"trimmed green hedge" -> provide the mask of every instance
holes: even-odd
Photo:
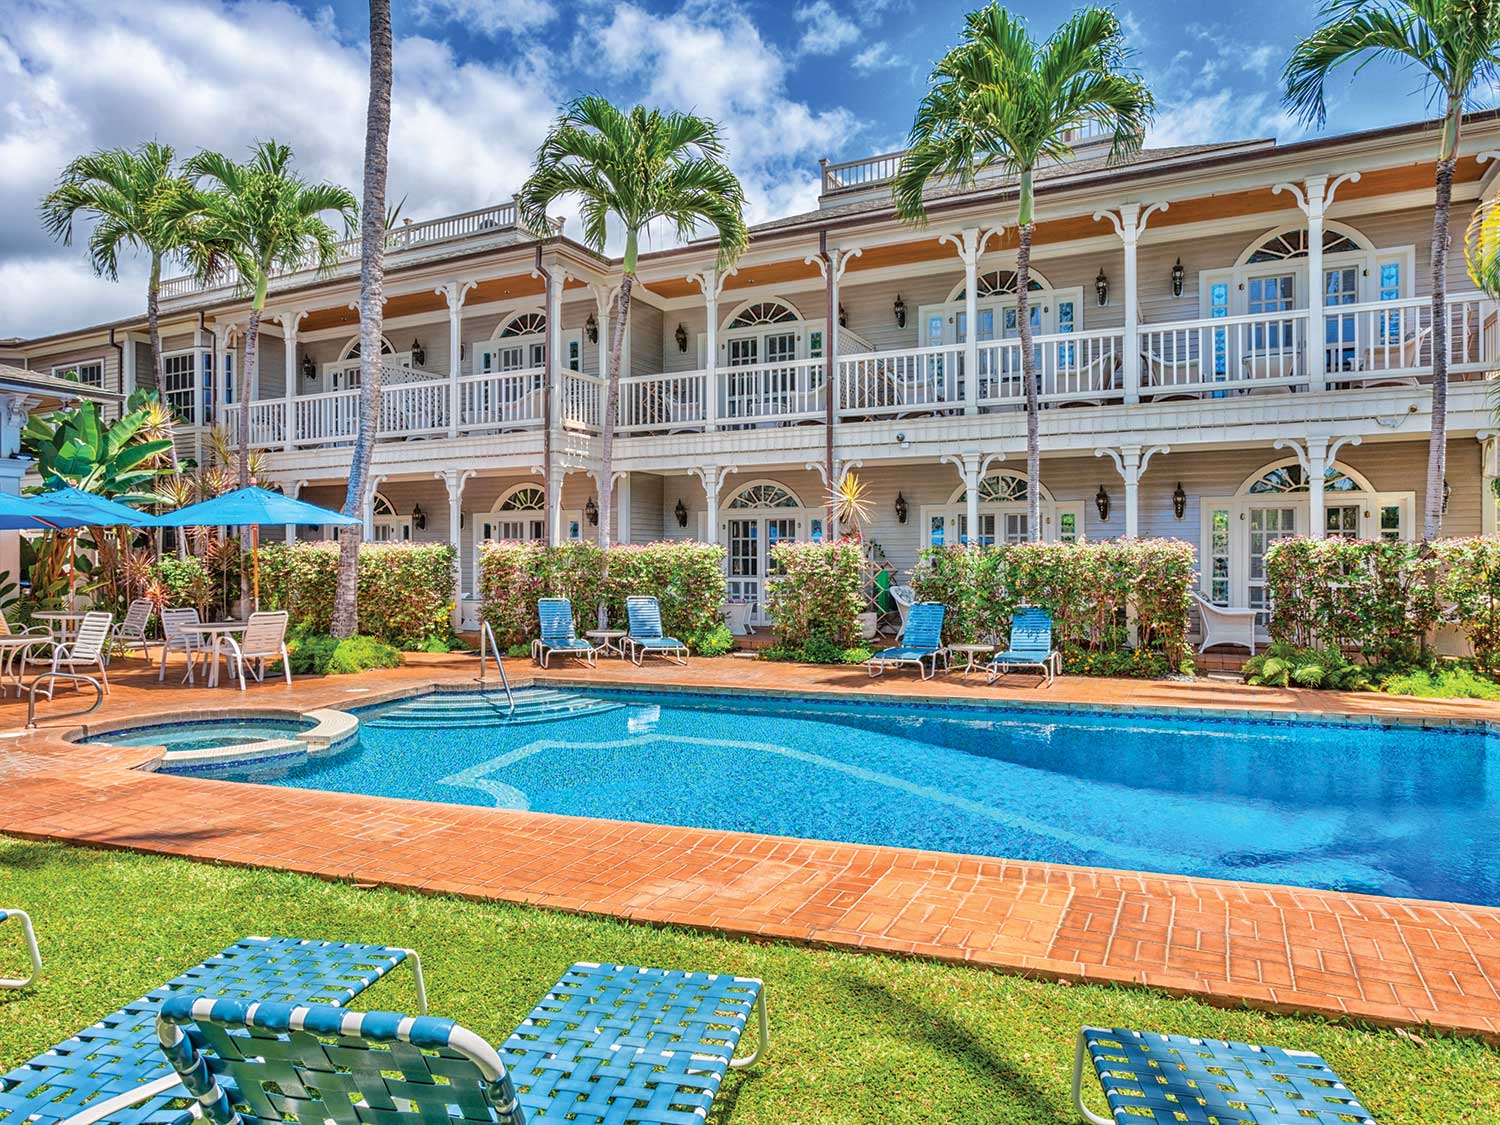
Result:
[[[1171,539],[1072,543],[1033,543],[987,546],[936,547],[925,550],[912,582],[918,598],[946,604],[945,639],[951,642],[1005,641],[1012,611],[1020,605],[1039,606],[1052,611],[1055,646],[1064,653],[1065,670],[1081,673],[1154,675],[1174,670],[1187,658],[1188,601],[1194,584],[1194,552],[1191,544]],[[1129,650],[1129,621],[1135,622],[1138,643],[1134,651]]]
[[[664,631],[686,642],[695,652],[723,646],[722,607],[726,598],[722,548],[698,543],[663,542],[644,545],[616,545],[605,552],[593,543],[579,542],[553,547],[527,542],[495,542],[481,548],[481,580],[482,612],[502,647],[526,644],[538,635],[537,600],[544,596],[559,596],[571,599],[579,632],[597,627],[597,606],[604,602],[611,628],[625,628],[625,597],[635,595],[655,595],[660,605]]]
[[[456,588],[453,548],[437,544],[364,544],[360,548],[358,583],[359,633],[404,649],[418,649],[435,636],[449,635]],[[338,545],[332,542],[299,542],[291,545],[275,544],[260,548],[260,590],[263,609],[288,609],[292,622],[316,633],[328,633],[331,623],[337,579]]]
[[[805,650],[811,642],[827,642],[822,646],[838,652],[855,646],[861,639],[859,615],[866,603],[862,593],[862,553],[857,540],[843,540],[832,543],[786,542],[776,544],[770,551],[774,574],[766,583],[767,607],[782,649]]]

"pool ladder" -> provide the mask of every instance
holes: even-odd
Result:
[[[481,624],[480,673],[478,678],[482,691],[486,686],[486,651],[493,655],[507,699],[509,712],[513,713],[515,709],[515,700],[506,674],[498,645],[489,622],[485,620]]]
[[[101,706],[104,698],[103,689],[99,681],[89,675],[67,672],[50,671],[40,675],[30,684],[28,702],[27,730],[37,728],[36,714],[37,690],[43,681],[68,680],[81,684],[88,683],[94,687],[96,695],[92,704],[86,708],[66,712],[49,717],[55,719],[91,714]],[[49,688],[49,702],[52,697],[52,688]]]

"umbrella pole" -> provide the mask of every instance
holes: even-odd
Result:
[[[259,577],[258,564],[259,530],[258,525],[252,525],[251,529],[252,551],[252,578],[253,600],[254,609],[258,612],[260,608],[259,599]]]

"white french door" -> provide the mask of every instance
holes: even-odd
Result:
[[[806,535],[821,538],[821,518],[785,514],[767,515],[737,514],[723,522],[721,529],[726,549],[726,570],[727,594],[730,601],[750,603],[750,622],[757,625],[770,624],[766,609],[765,583],[775,572],[771,552],[776,543],[796,541]]]

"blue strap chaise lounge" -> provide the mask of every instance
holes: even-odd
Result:
[[[918,602],[910,607],[898,644],[874,654],[866,664],[870,677],[881,674],[889,665],[916,664],[924,680],[935,675],[940,662],[947,666],[948,652],[941,639],[946,607],[939,602]]]
[[[626,605],[629,630],[623,641],[634,664],[640,665],[644,655],[655,654],[674,659],[683,664],[687,663],[689,652],[687,646],[675,638],[664,636],[658,599],[653,596],[633,596],[626,599]]]
[[[998,677],[1016,668],[1037,668],[1043,673],[1045,685],[1051,685],[1055,675],[1060,673],[1061,657],[1053,647],[1052,617],[1050,611],[1035,607],[1017,607],[1011,615],[1009,644],[1007,650],[994,655],[989,664],[988,684],[994,684]]]
[[[209,1125],[392,1125],[457,1121],[505,1125],[567,1121],[574,1125],[702,1125],[728,1068],[752,1065],[768,1042],[762,982],[730,976],[582,963],[572,966],[498,1050],[478,1035],[447,1019],[180,995],[163,1003],[157,1023],[161,1046]],[[734,1053],[747,1023],[758,1009],[759,1037],[755,1053],[739,1059]]]
[[[383,946],[274,937],[253,937],[244,939],[0,1077],[0,1121],[7,1125],[86,1125],[96,1121],[116,1125],[175,1125],[189,1120],[181,1079],[161,1055],[154,1023],[163,1004],[176,996],[239,998],[317,1007],[342,1017],[344,1005],[401,964],[410,964],[415,974],[418,1008],[426,1012],[426,995],[419,957],[411,950]]]
[[[1116,1125],[1184,1122],[1225,1125],[1376,1125],[1374,1118],[1346,1087],[1326,1061],[1310,1052],[1125,1029],[1085,1027],[1078,1034],[1072,1077],[1072,1096],[1075,1112],[1092,1125]],[[1081,1098],[1085,1062],[1092,1063],[1113,1119],[1089,1111]]]
[[[590,642],[575,635],[573,608],[568,598],[542,598],[538,600],[539,636],[531,645],[532,659],[545,669],[552,653],[582,658],[592,667],[596,661],[596,649]]]
[[[42,968],[42,961],[31,919],[26,911],[15,909],[0,909],[0,925],[9,921],[14,921],[20,930],[22,941],[26,948],[29,965],[27,976],[15,978],[0,978],[0,989],[19,989],[27,987],[40,975]]]

